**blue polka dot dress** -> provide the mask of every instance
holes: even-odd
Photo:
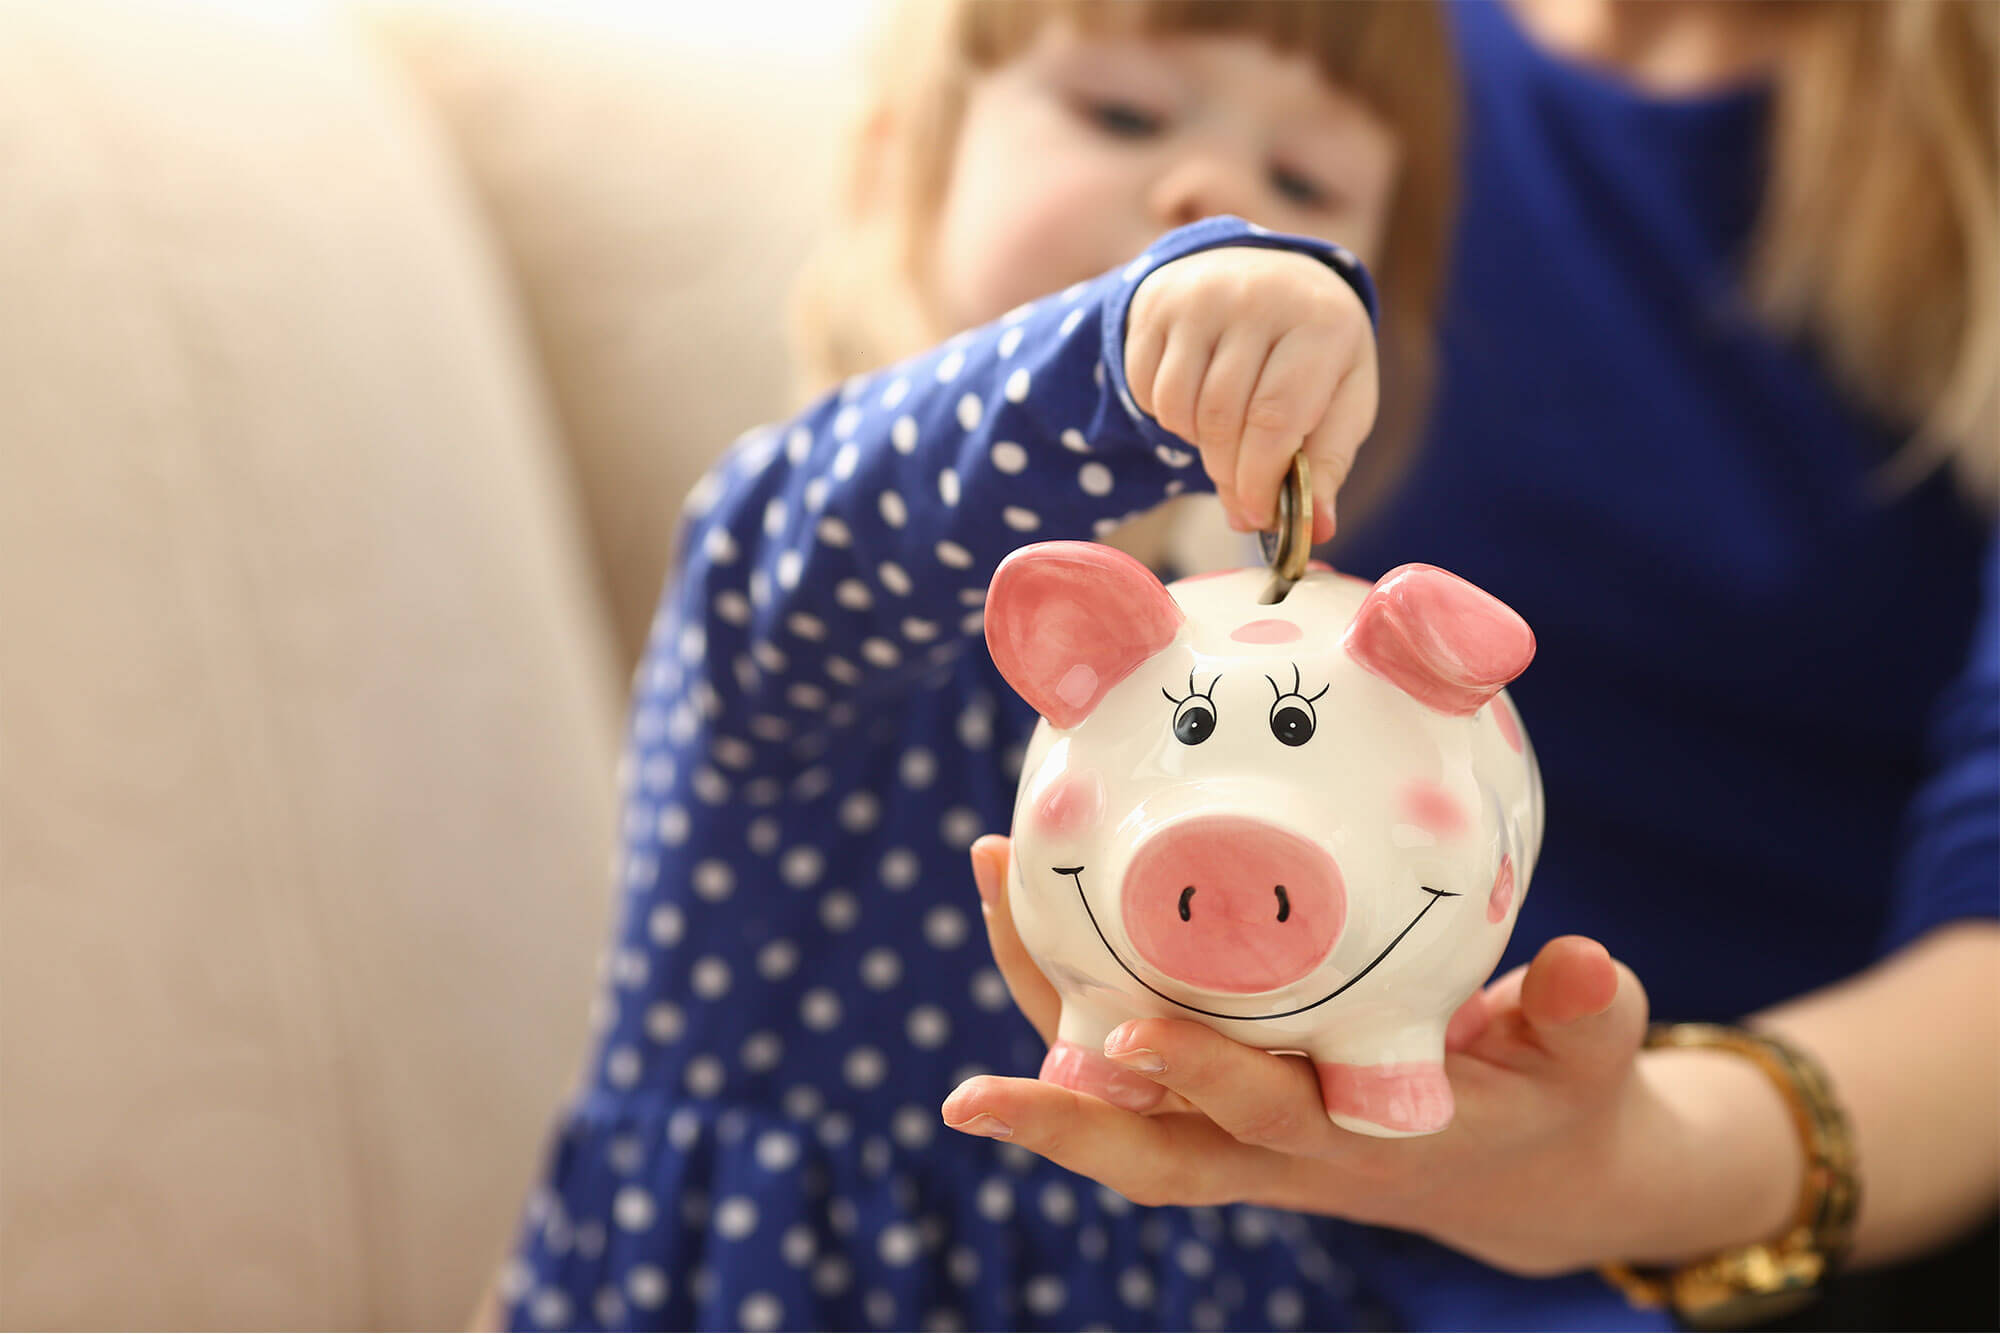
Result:
[[[914,360],[851,382],[790,423],[748,434],[690,496],[679,555],[636,680],[624,777],[622,907],[595,1016],[598,1036],[588,1077],[558,1126],[501,1290],[517,1328],[839,1329],[1334,1328],[1374,1318],[1354,1275],[1319,1247],[1306,1220],[1261,1209],[1146,1209],[1009,1145],[944,1129],[938,1105],[958,1082],[980,1071],[1032,1076],[1045,1050],[991,965],[966,854],[975,836],[1008,829],[1021,754],[1035,718],[996,674],[983,645],[982,604],[991,570],[1012,549],[1036,539],[1090,538],[1204,480],[1193,450],[1136,410],[1121,377],[1124,313],[1139,283],[1162,263],[1217,244],[1275,246],[1320,255],[1373,303],[1367,275],[1340,249],[1218,217],[1172,232],[1124,269],[1029,305]]]

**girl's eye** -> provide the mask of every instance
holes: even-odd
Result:
[[[1314,208],[1325,206],[1329,200],[1327,192],[1311,179],[1282,167],[1273,167],[1270,173],[1271,184],[1279,194],[1291,202],[1305,207]]]
[[[1163,123],[1162,118],[1130,104],[1117,102],[1092,102],[1088,107],[1089,117],[1099,128],[1116,137],[1137,139],[1148,137],[1159,132]]]

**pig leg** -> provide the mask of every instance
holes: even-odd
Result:
[[[1437,1133],[1453,1119],[1454,1098],[1443,1068],[1443,1028],[1434,1025],[1398,1031],[1374,1042],[1347,1041],[1334,1048],[1312,1053],[1329,1119],[1346,1130],[1379,1137],[1407,1137]]]
[[[1116,1026],[1131,1015],[1108,1016],[1065,997],[1059,1019],[1057,1040],[1051,1045],[1039,1074],[1043,1080],[1102,1099],[1127,1110],[1141,1113],[1154,1107],[1164,1096],[1163,1086],[1106,1058],[1102,1053],[1104,1040]]]

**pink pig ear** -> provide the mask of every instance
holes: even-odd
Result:
[[[1345,633],[1344,648],[1358,663],[1427,706],[1453,715],[1470,715],[1529,666],[1535,651],[1535,637],[1523,619],[1503,602],[1466,581],[1432,565],[1406,564],[1386,573],[1367,596]]]
[[[986,636],[994,662],[1013,688],[1056,728],[1069,728],[1086,718],[1109,691],[1146,660],[1173,641],[1185,619],[1178,606],[1152,572],[1134,558],[1111,547],[1085,542],[1053,541],[1023,547],[1002,560],[990,584],[985,611]]]

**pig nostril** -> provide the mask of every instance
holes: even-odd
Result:
[[[1190,901],[1195,892],[1195,886],[1189,885],[1182,892],[1179,899],[1179,915],[1182,921],[1191,921],[1191,914]]]
[[[1284,885],[1276,885],[1275,892],[1279,905],[1277,916],[1277,921],[1284,922],[1288,919],[1290,912],[1289,899]]]

